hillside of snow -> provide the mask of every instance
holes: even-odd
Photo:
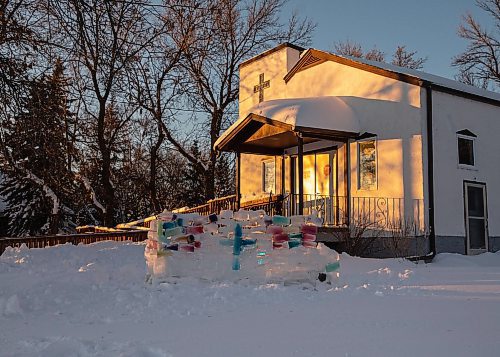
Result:
[[[500,254],[487,253],[474,257],[440,253],[432,264],[415,264],[397,259],[381,260],[356,258],[341,255],[340,279],[333,285],[321,283],[292,285],[215,282],[190,278],[179,279],[173,283],[148,285],[144,283],[146,269],[143,244],[106,242],[89,245],[65,245],[42,249],[8,249],[0,258],[0,356],[298,356],[500,356]]]

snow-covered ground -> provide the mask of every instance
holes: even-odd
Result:
[[[500,356],[500,254],[488,253],[473,257],[445,254],[438,255],[434,263],[416,265],[407,261],[362,259],[341,255],[340,278],[336,287],[320,283],[312,285],[258,285],[200,281],[193,278],[186,278],[170,284],[148,285],[144,283],[145,271],[144,244],[106,242],[97,244],[76,246],[67,245],[41,249],[9,249],[0,258],[0,356],[370,356]]]

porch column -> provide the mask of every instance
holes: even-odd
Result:
[[[345,184],[344,184],[346,200],[346,223],[348,227],[350,225],[351,203],[351,192],[350,161],[350,140],[348,139],[345,144],[346,148],[344,152],[345,153],[344,166],[344,180]]]
[[[282,155],[281,166],[281,193],[284,198],[286,192],[285,181],[286,176],[285,169],[285,163],[286,159],[284,154]]]
[[[241,196],[241,156],[240,152],[236,152],[236,185],[235,189],[236,193],[236,210],[240,210]]]
[[[297,157],[298,161],[298,193],[299,197],[298,202],[298,214],[301,215],[303,214],[304,201],[303,190],[303,171],[304,173],[303,166],[303,138],[301,133],[298,133],[298,153]]]

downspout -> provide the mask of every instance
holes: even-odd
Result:
[[[427,263],[432,261],[436,254],[435,220],[434,191],[434,164],[433,141],[433,116],[432,93],[432,85],[428,82],[424,82],[423,87],[425,87],[426,93],[426,124],[427,146],[427,165],[429,209],[428,211],[429,217],[429,253],[423,256],[419,256],[408,258],[412,261],[419,261],[423,260]]]
[[[433,141],[433,113],[432,90],[431,84],[427,82],[426,89],[426,99],[427,113],[426,118],[427,144],[428,166],[428,183],[429,205],[429,236],[430,252],[429,257],[431,261],[436,254],[435,220],[434,191],[434,164]]]

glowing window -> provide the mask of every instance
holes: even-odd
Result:
[[[262,179],[262,183],[263,191],[269,193],[274,192],[275,190],[275,162],[274,160],[270,160],[268,161],[264,161],[262,164],[262,173],[263,171]]]
[[[358,142],[358,188],[366,190],[373,190],[377,188],[377,178],[376,155],[376,144],[374,140],[369,141]]]

